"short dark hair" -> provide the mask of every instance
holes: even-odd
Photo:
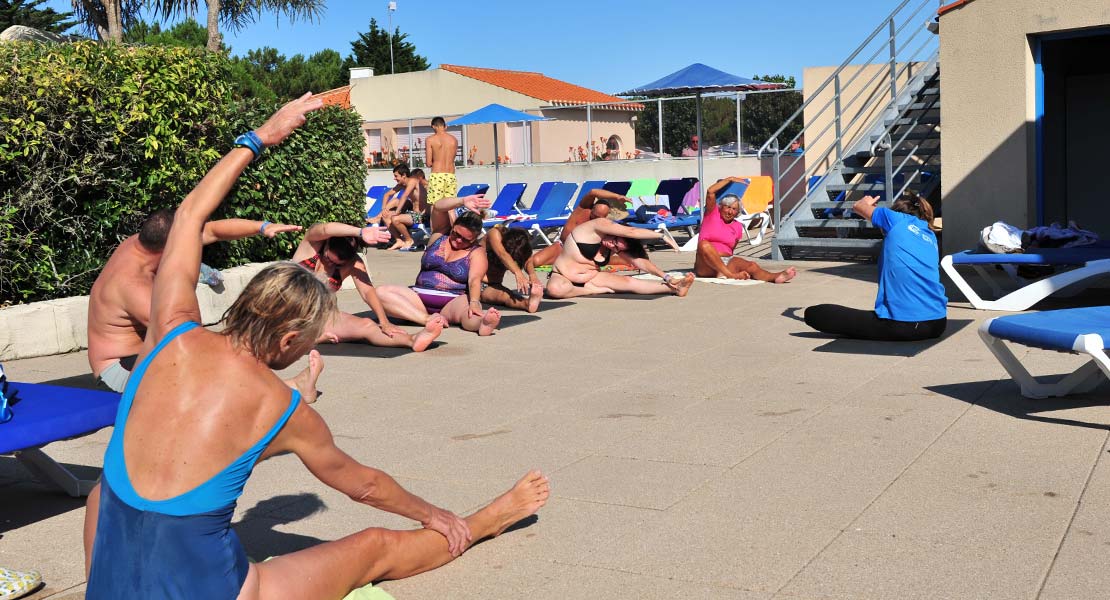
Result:
[[[647,252],[643,243],[641,240],[629,238],[623,238],[626,245],[626,249],[625,252],[635,258],[648,258]]]
[[[529,234],[524,229],[510,229],[506,227],[500,227],[502,234],[502,245],[517,265],[523,267],[525,263],[533,254]],[[491,244],[487,242],[486,251],[488,260],[492,262],[499,260]]]
[[[325,247],[333,252],[336,258],[345,263],[350,261],[356,258],[359,245],[360,238],[350,237],[330,237],[325,243]]]
[[[409,175],[410,177],[414,177],[420,179],[426,178],[425,172],[420,168],[416,168],[411,171]]]
[[[483,224],[482,217],[477,213],[472,211],[468,211],[457,218],[453,226],[461,226],[476,234],[480,234],[483,230]]]
[[[440,116],[432,118],[431,125],[433,128],[439,126],[447,127],[444,118]]]
[[[410,176],[410,170],[407,164],[402,163],[397,165],[393,168],[393,173],[398,173],[406,177]]]
[[[141,225],[139,233],[139,241],[143,247],[152,252],[161,252],[164,248],[174,220],[175,211],[167,208],[159,210],[149,215]]]

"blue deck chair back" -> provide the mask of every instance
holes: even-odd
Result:
[[[604,180],[592,180],[583,183],[575,200],[575,204],[580,203],[583,197],[590,191],[596,189],[604,189],[604,187],[607,182]]]
[[[657,195],[666,196],[668,205],[673,215],[678,215],[685,197],[697,182],[697,178],[691,177],[676,179],[669,179],[661,181],[657,191]]]
[[[371,204],[366,213],[366,218],[379,214],[382,209],[382,201],[386,192],[391,188],[388,186],[372,186],[366,193],[367,198],[371,200]]]
[[[488,192],[489,186],[488,184],[467,184],[459,189],[457,193],[458,197],[463,197],[478,194],[483,194]]]
[[[515,205],[521,198],[527,186],[527,183],[510,183],[502,187],[497,197],[490,208],[495,211],[498,217],[504,217],[513,213]]]
[[[548,219],[558,217],[569,213],[568,207],[575,201],[575,193],[579,186],[575,183],[564,183],[557,184],[548,196],[541,210],[536,213],[536,219]]]
[[[732,182],[722,190],[716,194],[716,198],[719,199],[729,195],[734,195],[742,200],[749,184],[750,180],[742,182]]]
[[[601,186],[607,191],[620,195],[626,195],[632,184],[630,181],[610,181]]]
[[[537,189],[536,194],[531,204],[527,210],[526,208],[527,213],[534,214],[541,210],[547,198],[551,192],[559,182],[553,181],[544,181]]]

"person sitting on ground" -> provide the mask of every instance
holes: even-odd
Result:
[[[486,303],[509,307],[533,313],[537,311],[544,294],[544,288],[535,271],[530,236],[525,230],[509,228],[505,223],[499,223],[488,231],[481,243],[485,247],[488,266],[486,276],[483,281],[480,299]],[[510,289],[503,284],[505,275],[511,272],[514,277],[516,285],[515,289]]]
[[[561,231],[557,242],[546,247],[533,255],[533,264],[537,266],[552,265],[562,252],[562,245],[578,225],[590,220],[608,218],[613,205],[624,206],[630,200],[625,196],[599,188],[586,192],[568,218]],[[619,256],[613,256],[610,264],[619,265],[628,264]]]
[[[411,171],[406,184],[406,189],[391,202],[391,206],[383,210],[383,221],[390,232],[398,240],[388,249],[406,251],[414,247],[415,242],[410,232],[410,228],[421,225],[428,221],[430,217],[430,206],[427,202],[427,183],[423,170],[418,168]]]
[[[409,347],[415,352],[423,352],[438,337],[445,323],[442,319],[429,319],[424,325],[424,330],[413,336],[390,322],[364,264],[358,254],[358,241],[371,245],[388,240],[388,234],[378,227],[358,227],[335,222],[312,225],[308,230],[293,256],[292,260],[325,281],[331,291],[336,293],[348,277],[352,278],[359,295],[374,314],[377,321],[338,311],[324,329],[319,341],[336,343],[358,340],[363,340],[372,345],[386,347]]]
[[[125,239],[112,253],[90,291],[87,323],[88,339],[88,360],[92,373],[102,385],[116,392],[122,392],[134,363],[135,356],[142,350],[149,319],[154,278],[159,268],[167,238],[174,219],[174,211],[166,209],[154,212],[145,219],[138,233]],[[271,239],[280,233],[300,231],[302,226],[241,219],[214,220],[205,224],[201,239],[203,245],[261,235]]]
[[[717,200],[716,195],[731,183],[744,181],[738,177],[730,177],[718,181],[707,190],[705,211],[700,230],[694,269],[696,276],[711,278],[715,277],[742,280],[753,279],[774,283],[786,283],[795,277],[797,271],[793,266],[777,273],[764,270],[752,261],[733,255],[734,248],[744,235],[744,225],[737,219],[741,210],[741,199],[731,193]]]
[[[440,199],[432,208],[432,231],[428,246],[421,259],[421,269],[412,288],[392,285],[382,286],[379,291],[384,306],[389,315],[419,324],[428,323],[437,310],[449,324],[459,324],[464,330],[476,332],[481,336],[492,335],[500,320],[500,312],[492,307],[484,311],[480,299],[482,283],[488,268],[486,253],[478,241],[483,231],[481,215],[473,211],[488,208],[490,203],[482,194],[463,198]],[[463,205],[470,210],[451,222],[448,213]]]
[[[819,331],[857,339],[888,341],[914,341],[938,338],[945,332],[947,301],[939,274],[939,249],[933,226],[934,213],[928,201],[908,190],[888,208],[875,206],[878,198],[867,196],[853,204],[853,211],[883,231],[884,239],[879,264],[878,290],[873,312],[829,304],[816,305],[805,310],[804,319],[809,326]]]
[[[678,248],[673,240],[659,231],[635,228],[617,224],[602,217],[579,224],[569,236],[553,266],[546,290],[550,297],[559,299],[604,293],[673,294],[683,297],[687,295],[695,277],[691,272],[681,278],[669,276],[648,259],[641,240],[654,239],[663,240],[677,252]],[[600,271],[616,255],[621,255],[630,265],[662,278],[661,282],[638,279],[624,275]]]
[[[224,330],[215,333],[199,326],[200,310],[194,290],[199,272],[202,226],[261,148],[282,142],[322,102],[308,94],[285,105],[249,137],[251,145],[232,149],[186,197],[179,208],[154,285],[148,345],[122,399],[106,454],[102,491],[86,593],[88,598],[139,598],[241,600],[281,598],[339,598],[372,581],[406,577],[441,566],[457,557],[480,538],[496,536],[545,505],[550,485],[540,471],[529,472],[508,491],[465,519],[414,496],[382,471],[362,465],[338,448],[323,418],[284,385],[272,370],[286,368],[309,351],[336,309],[336,299],[325,284],[301,268],[285,262],[269,266],[256,275],[226,313]],[[251,565],[231,525],[237,502],[256,462],[283,453],[292,453],[322,482],[356,501],[421,522],[423,530],[397,531],[373,528],[261,563]]]

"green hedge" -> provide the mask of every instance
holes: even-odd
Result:
[[[221,55],[190,48],[133,47],[87,42],[57,45],[20,42],[0,44],[0,63],[11,66],[0,73],[0,303],[30,301],[85,294],[116,244],[136,231],[143,218],[153,210],[175,206],[229,147],[235,135],[260,124],[276,107],[238,103],[232,99],[227,58]],[[362,210],[364,169],[358,119],[352,112],[332,107],[312,115],[306,127],[250,167],[221,210],[224,215],[308,224],[324,220],[358,221]],[[205,257],[215,266],[224,267],[249,261],[288,258],[295,240],[287,239],[264,244],[254,239],[210,248]]]

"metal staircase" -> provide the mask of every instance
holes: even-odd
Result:
[[[776,233],[772,248],[773,259],[875,260],[881,250],[882,234],[870,222],[853,216],[851,204],[866,195],[880,196],[880,207],[910,189],[929,199],[940,216],[940,142],[939,47],[933,15],[938,0],[904,0],[808,99],[759,150],[760,157],[771,157],[774,182],[774,218]],[[787,148],[797,139],[805,139],[805,154],[791,153]],[[779,137],[802,122],[800,132],[780,146]],[[801,197],[800,201],[784,207],[784,200]]]

